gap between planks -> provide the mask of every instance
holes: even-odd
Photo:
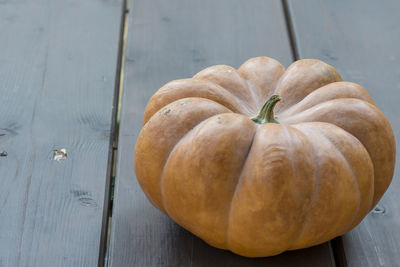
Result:
[[[291,13],[288,5],[287,0],[282,0],[282,6],[284,14],[288,36],[289,37],[290,45],[292,52],[293,61],[299,60],[300,59],[299,57],[298,48],[295,35],[294,30]]]
[[[105,266],[108,252],[108,248],[110,240],[110,229],[112,217],[113,198],[116,173],[116,168],[118,145],[119,128],[120,122],[121,106],[123,91],[125,57],[128,28],[129,0],[124,0],[123,3],[121,13],[120,33],[119,38],[117,62],[117,68],[115,76],[115,80],[113,101],[112,120],[110,132],[110,142],[108,156],[108,161],[103,211],[102,225],[100,243],[98,266]]]

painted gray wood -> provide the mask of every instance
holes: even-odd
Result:
[[[399,145],[400,135],[400,120],[399,113],[400,87],[400,31],[399,17],[400,11],[400,2],[396,0],[370,1],[361,0],[341,1],[324,1],[312,0],[300,1],[290,0],[290,7],[298,49],[301,58],[316,58],[326,61],[337,68],[345,80],[356,82],[364,86],[371,94],[378,106],[389,119]],[[377,209],[369,214],[360,225],[344,236],[342,241],[346,259],[349,266],[398,266],[400,262],[400,196],[399,165],[397,164],[392,184],[381,200]]]
[[[256,266],[332,266],[332,258],[328,243],[310,249],[286,253],[275,257],[260,259],[249,259],[235,255],[229,252],[212,248],[179,226],[151,205],[146,198],[136,180],[133,165],[133,153],[136,139],[141,128],[142,117],[146,103],[154,92],[168,81],[180,78],[190,77],[204,68],[216,64],[227,64],[237,67],[248,58],[265,55],[279,59],[286,67],[291,63],[292,58],[283,11],[280,1],[252,0],[248,1],[234,0],[177,1],[147,0],[137,0],[133,2],[129,16],[129,27],[125,71],[125,79],[119,139],[115,195],[109,252],[109,266],[116,266]]]
[[[0,266],[96,266],[98,262],[109,147],[110,141],[111,118],[118,50],[122,1],[74,0],[65,1],[57,0],[8,1],[4,0],[0,2],[0,153],[4,155],[0,157]],[[67,158],[59,162],[53,160],[53,150],[66,148]]]

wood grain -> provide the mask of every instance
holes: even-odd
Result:
[[[213,248],[179,226],[151,205],[146,198],[136,180],[133,165],[133,152],[137,136],[141,128],[142,118],[146,103],[154,92],[165,83],[174,79],[189,77],[206,67],[216,64],[226,64],[238,67],[247,59],[256,56],[266,55],[280,60],[287,67],[292,60],[291,51],[281,3],[277,1],[249,0],[251,1],[229,0],[183,1],[135,0],[131,6],[125,70],[125,78],[119,141],[115,195],[108,262],[110,266],[291,266],[333,266],[330,248],[328,243],[305,250],[290,252],[272,258],[249,259],[235,255],[229,252]]]
[[[395,0],[373,1],[354,0],[350,1],[320,1],[316,0],[298,1],[290,0],[289,4],[300,58],[317,58],[327,62],[338,69],[344,80],[359,83],[367,89],[374,99],[377,105],[390,121],[397,140],[400,140],[400,122],[398,101],[400,100],[400,66],[397,62],[400,58],[400,28],[399,24],[400,2]],[[400,198],[399,164],[397,160],[396,171],[391,185],[376,209],[365,218],[362,223],[342,238],[343,247],[348,266],[398,266],[400,259]]]
[[[111,117],[117,61],[122,1],[73,0],[65,1],[40,0],[26,1],[6,1],[0,1],[0,151],[7,151],[7,156],[0,157],[0,266],[96,266],[98,262],[108,155],[110,144]],[[67,158],[59,162],[53,159],[53,151],[66,148]]]

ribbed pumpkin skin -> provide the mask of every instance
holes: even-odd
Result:
[[[367,91],[359,85],[341,81],[341,77],[333,67],[321,61],[308,59],[296,61],[286,71],[278,61],[267,57],[259,57],[248,60],[238,69],[222,65],[213,66],[198,73],[193,78],[173,81],[160,88],[149,101],[144,116],[143,126],[135,147],[135,169],[137,178],[144,192],[152,203],[176,222],[211,245],[248,257],[272,256],[288,250],[304,248],[322,243],[345,233],[357,225],[375,205],[389,186],[393,175],[395,162],[395,140],[390,124],[376,106]],[[257,114],[265,102],[274,94],[279,94],[283,100],[276,105],[275,116],[280,123],[258,124],[249,119]]]

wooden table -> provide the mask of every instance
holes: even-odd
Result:
[[[379,107],[388,117],[398,140],[400,136],[400,63],[400,27],[399,22],[400,2],[396,0],[369,1],[267,0],[185,0],[133,0],[127,3],[122,0],[31,0],[0,0],[0,266],[216,266],[400,266],[400,187],[398,169],[391,186],[377,206],[360,225],[344,236],[325,244],[268,258],[248,259],[211,247],[174,223],[150,204],[137,183],[133,169],[133,150],[141,125],[142,115],[147,101],[158,88],[170,80],[191,76],[209,65],[225,64],[237,67],[248,58],[263,55],[278,59],[286,66],[299,58],[318,58],[336,67],[345,79],[361,84],[370,92]]]

